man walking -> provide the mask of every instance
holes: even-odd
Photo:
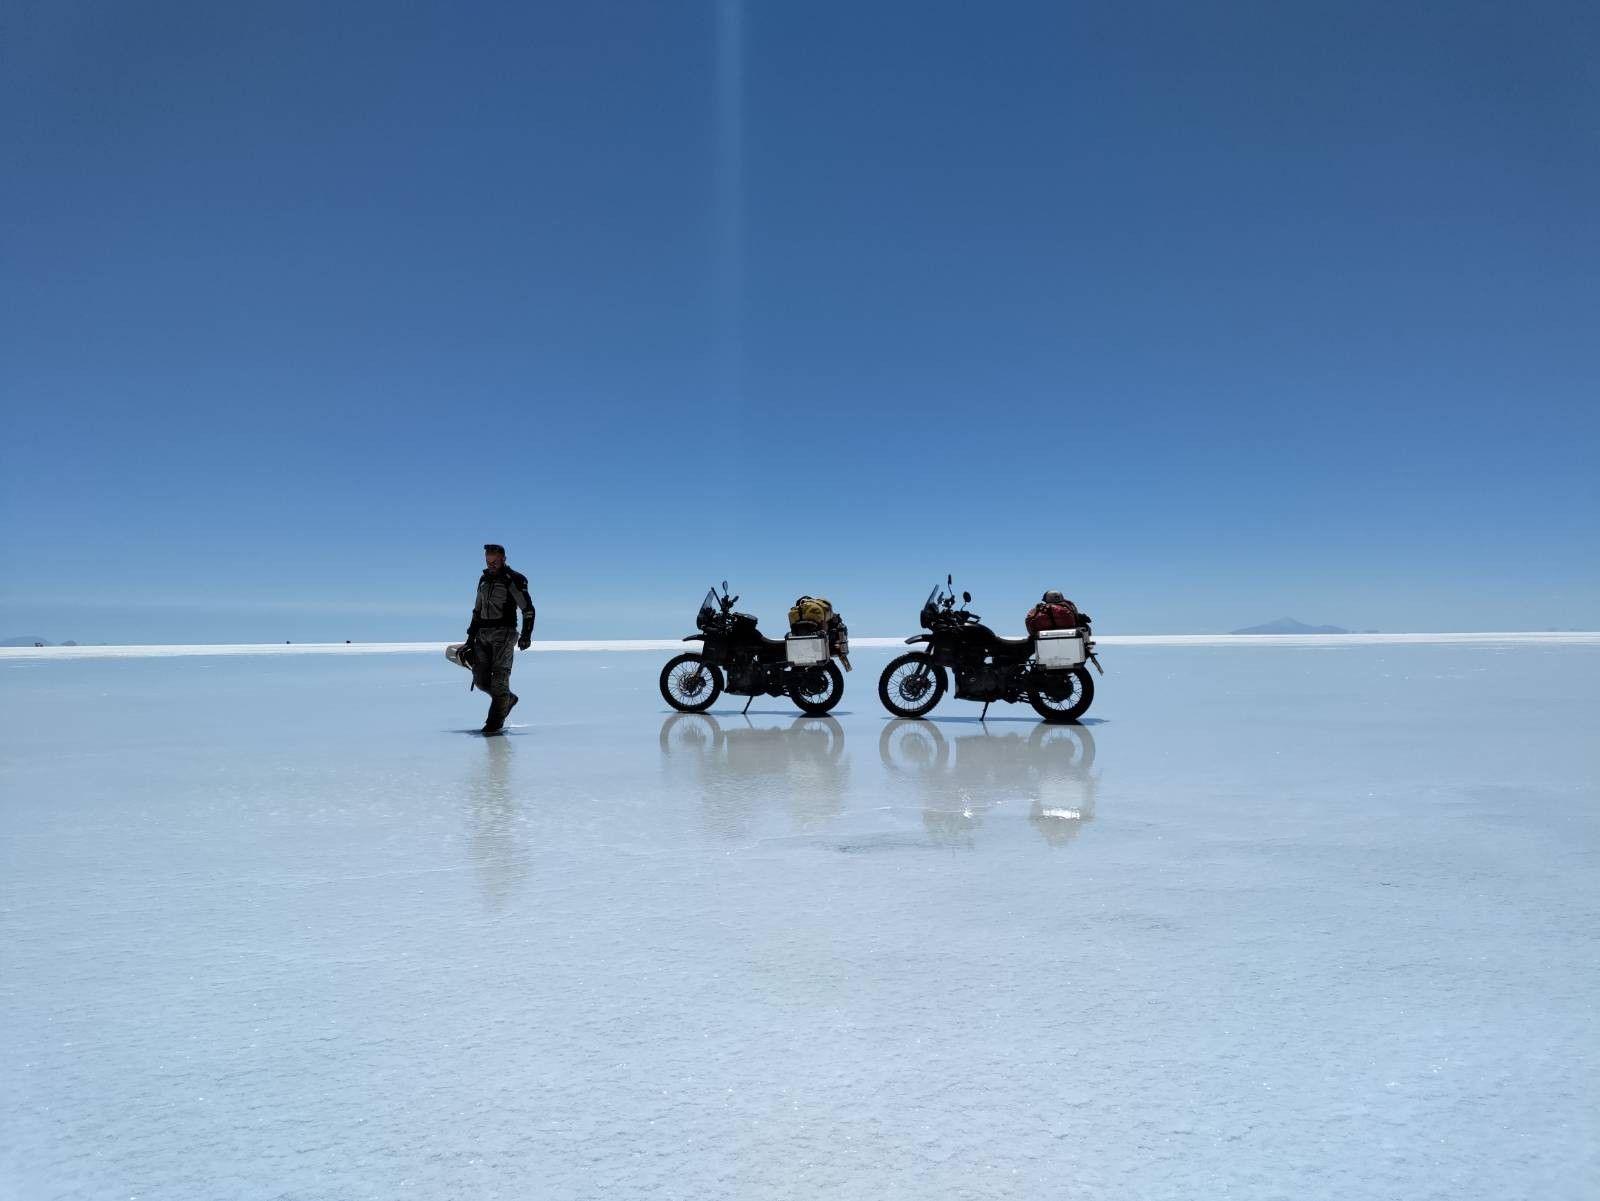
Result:
[[[482,733],[490,734],[500,731],[518,698],[509,688],[515,648],[525,650],[529,649],[535,622],[535,608],[531,600],[527,577],[507,566],[504,547],[498,544],[484,544],[486,566],[479,580],[476,600],[467,634],[467,645],[472,648],[474,683],[491,695],[491,703]],[[522,617],[520,638],[516,634],[518,612]]]

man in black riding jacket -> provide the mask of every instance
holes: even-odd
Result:
[[[530,647],[535,621],[535,608],[531,600],[527,577],[507,566],[504,547],[498,544],[484,544],[486,567],[480,578],[466,641],[472,652],[474,683],[491,695],[491,703],[482,733],[490,734],[500,731],[518,698],[509,687],[515,648],[525,650]],[[519,611],[522,619],[520,636],[516,635]]]

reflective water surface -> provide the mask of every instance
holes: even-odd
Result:
[[[1592,648],[1438,646],[1339,649],[1112,648],[1089,724],[1046,728],[1026,708],[946,703],[931,722],[891,721],[872,694],[886,652],[862,651],[835,714],[812,719],[775,700],[693,716],[667,712],[654,688],[662,657],[608,653],[530,656],[517,666],[518,720],[504,738],[476,736],[484,705],[456,668],[427,655],[0,663],[0,1195],[24,1197],[1120,1197],[1575,1198],[1597,1195],[1596,863],[1600,654]]]
[[[1090,727],[1030,723],[1026,731],[962,722],[948,735],[940,721],[884,720],[875,743],[881,772],[873,772],[860,788],[881,801],[886,784],[896,802],[918,802],[930,845],[972,846],[986,814],[1000,805],[1024,806],[1030,825],[1053,846],[1069,843],[1095,814],[1094,737]],[[793,820],[793,830],[821,830],[847,810],[852,776],[845,727],[835,718],[800,715],[791,719],[673,713],[663,719],[659,735],[664,779],[701,788],[708,828],[734,840],[752,833],[756,811],[779,802]]]

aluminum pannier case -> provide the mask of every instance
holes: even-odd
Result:
[[[1039,666],[1049,669],[1062,669],[1080,666],[1087,661],[1087,649],[1084,631],[1080,629],[1040,630],[1036,636],[1036,658]]]
[[[811,665],[825,663],[830,659],[826,634],[810,634],[808,635],[790,635],[786,637],[787,658],[789,663],[800,665]]]

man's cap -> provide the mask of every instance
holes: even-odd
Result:
[[[498,544],[489,543],[491,544],[484,544],[483,548],[485,553],[496,553],[501,555],[505,555],[505,548]]]
[[[1065,599],[1062,593],[1057,590],[1049,590],[1043,593],[1042,600],[1043,603],[1065,603]]]

